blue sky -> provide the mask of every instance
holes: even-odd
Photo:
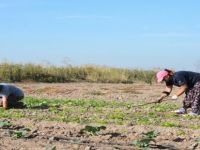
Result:
[[[200,0],[169,0],[165,1],[159,0],[0,0],[0,62],[7,61],[18,63],[38,63],[42,64],[49,63],[57,65],[67,64],[78,65],[92,64],[115,67],[151,69],[154,68],[171,68],[179,70],[191,70],[200,71]]]

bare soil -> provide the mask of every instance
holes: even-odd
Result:
[[[151,145],[148,149],[166,149],[185,150],[200,149],[199,143],[194,143],[194,139],[200,136],[200,130],[196,128],[196,130],[184,128],[182,129],[173,127],[169,128],[157,126],[159,127],[148,125],[149,126],[141,125],[118,125],[112,124],[106,125],[107,128],[98,135],[81,135],[79,132],[85,125],[73,123],[67,123],[48,121],[40,121],[36,119],[30,119],[28,118],[18,119],[9,118],[15,126],[12,126],[8,129],[0,128],[0,149],[5,150],[44,150],[55,146],[57,150],[109,150],[118,149],[129,150],[140,149],[131,144],[132,142],[140,137],[142,133],[144,133],[153,130],[160,132],[160,134]],[[151,85],[143,83],[125,84],[112,84],[90,83],[76,83],[54,84],[32,83],[15,84],[25,91],[25,95],[30,97],[54,99],[88,99],[126,101],[139,101],[144,100],[148,102],[155,100],[160,94],[163,91],[164,85],[155,84]],[[29,137],[25,138],[14,139],[9,136],[9,130],[16,128],[23,128],[27,127],[31,128],[31,133]],[[184,130],[185,135],[177,134]],[[181,101],[176,102],[181,104]]]

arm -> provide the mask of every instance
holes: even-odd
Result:
[[[166,86],[165,90],[164,90],[162,95],[159,97],[158,102],[160,102],[165,98],[168,96],[169,96],[170,92],[171,93],[173,86]]]
[[[3,108],[7,109],[8,107],[8,101],[6,96],[2,96],[2,104]]]
[[[181,86],[180,87],[176,94],[177,97],[181,95],[186,91],[188,87],[187,84],[185,84]]]

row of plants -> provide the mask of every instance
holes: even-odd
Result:
[[[154,104],[146,106],[138,107],[134,107],[136,106],[143,103],[143,102],[138,103],[129,101],[129,102],[118,101],[112,100],[108,101],[98,100],[88,100],[80,99],[70,100],[72,99],[60,100],[38,99],[36,98],[26,97],[24,101],[25,105],[25,109],[10,109],[8,110],[0,109],[0,118],[24,118],[28,117],[40,120],[56,121],[61,122],[72,122],[84,124],[96,123],[99,124],[111,124],[126,125],[130,124],[137,125],[151,125],[167,127],[187,128],[194,129],[200,129],[200,125],[199,127],[198,124],[194,124],[194,122],[198,122],[198,117],[194,118],[190,116],[186,116],[183,121],[182,117],[178,116],[174,113],[169,112],[180,107],[176,104],[167,104],[163,103],[154,105]]]
[[[0,66],[0,80],[6,82],[20,82],[24,81],[45,82],[57,82],[61,83],[66,82],[78,82],[83,81],[90,82],[113,83],[132,83],[138,81],[143,81],[151,84],[155,79],[155,71],[153,70],[148,70],[130,69],[114,68],[102,66],[89,65],[81,66],[70,66],[72,65],[64,66],[55,66],[51,65],[47,66],[34,64],[21,64],[5,63],[1,63]]]

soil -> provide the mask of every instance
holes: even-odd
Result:
[[[80,129],[84,128],[85,125],[73,123],[67,123],[48,121],[40,121],[36,119],[31,119],[27,118],[17,119],[10,118],[10,119],[14,125],[7,128],[0,128],[0,150],[43,150],[56,148],[58,150],[110,150],[117,149],[130,150],[139,149],[131,143],[140,137],[142,133],[145,133],[151,130],[155,130],[161,133],[150,146],[148,149],[156,149],[185,150],[200,149],[199,143],[194,143],[194,139],[200,136],[200,129],[195,130],[186,128],[182,129],[173,127],[169,128],[157,126],[159,127],[148,125],[149,126],[141,125],[118,125],[112,124],[106,125],[106,130],[103,130],[99,135],[84,135],[80,133]],[[91,83],[73,83],[55,84],[33,83],[19,83],[15,85],[23,89],[26,96],[39,98],[58,99],[93,99],[102,100],[133,101],[139,101],[144,100],[148,102],[156,99],[160,94],[163,91],[164,85],[156,84],[151,85],[143,83],[123,84],[113,84]],[[21,128],[21,129],[32,126],[30,135],[25,138],[14,138],[9,136],[11,130],[17,128]],[[177,137],[177,133],[184,129],[185,134]],[[176,103],[181,103],[180,101]]]

